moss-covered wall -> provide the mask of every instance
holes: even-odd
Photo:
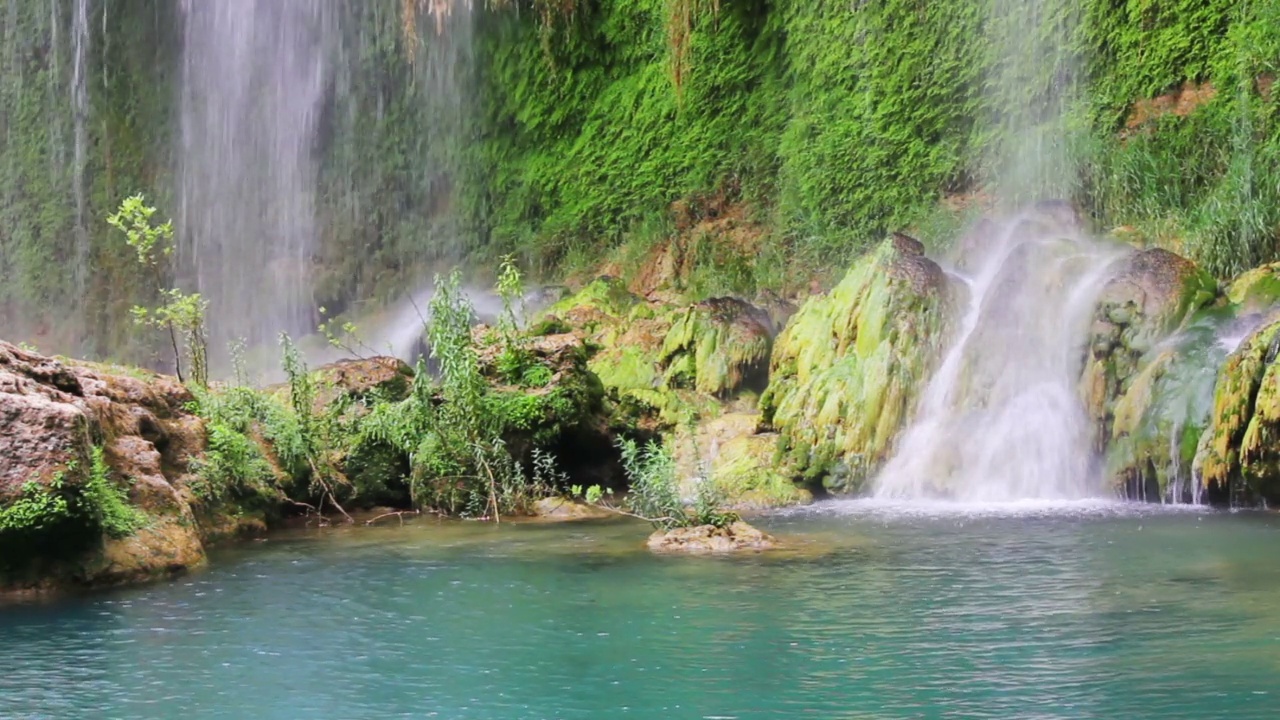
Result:
[[[1043,178],[1032,191],[1068,193],[1106,225],[1129,224],[1192,255],[1222,276],[1273,257],[1280,218],[1280,124],[1271,85],[1280,62],[1280,5],[1258,0],[1046,0],[1026,2],[947,0],[752,0],[697,3],[692,0],[599,0],[574,3],[574,13],[547,26],[535,13],[490,12],[478,39],[482,78],[481,201],[473,206],[490,242],[555,258],[576,246],[614,242],[677,199],[723,193],[750,201],[771,218],[777,241],[822,256],[860,251],[865,241],[930,213],[944,194],[965,195],[987,189],[1008,166],[1001,158],[1027,149],[1010,132],[1041,124],[1076,162],[1059,177]],[[1067,119],[1056,123],[1042,111],[1058,95]],[[1147,102],[1180,91],[1189,83],[1193,93]]]
[[[745,200],[789,257],[811,261],[848,257],[872,238],[930,215],[944,196],[976,197],[1006,170],[998,159],[1018,147],[1007,128],[1046,120],[1042,102],[1071,87],[1062,143],[1080,163],[1037,190],[1070,193],[1105,226],[1125,224],[1189,254],[1219,276],[1274,258],[1280,217],[1280,94],[1271,90],[1280,65],[1280,4],[1259,0],[987,0],[578,0],[568,3],[502,1],[451,21],[439,35],[428,18],[407,24],[400,0],[340,0],[341,51],[318,145],[321,246],[316,302],[339,310],[358,300],[387,296],[434,261],[464,259],[477,263],[512,250],[552,271],[568,257],[591,259],[632,234],[669,232],[662,221],[675,200],[695,207]],[[146,191],[165,214],[177,214],[172,190],[182,27],[177,0],[89,0],[87,253],[76,231],[72,16],[77,0],[14,0],[0,15],[0,333],[48,341],[51,350],[139,358],[146,345],[126,321],[135,274],[101,219],[127,192]]]

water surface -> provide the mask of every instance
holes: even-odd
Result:
[[[950,506],[845,503],[768,518],[760,523],[795,544],[794,552],[731,558],[654,558],[638,546],[647,529],[630,523],[560,525],[445,523],[290,534],[220,554],[206,571],[168,583],[93,597],[0,610],[0,716],[47,718],[712,718],[1274,718],[1280,691],[1280,522],[1271,515],[1180,511],[1100,504],[986,506],[959,511]]]

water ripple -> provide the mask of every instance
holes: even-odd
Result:
[[[525,718],[1168,718],[1270,718],[1280,686],[1280,562],[1271,551],[1280,528],[1272,516],[1160,511],[1110,504],[1017,510],[912,508],[850,502],[767,519],[769,529],[806,546],[801,554],[718,559],[654,558],[637,547],[644,528],[628,524],[502,529],[419,526],[372,536],[354,532],[277,541],[219,558],[211,571],[173,583],[64,603],[10,608],[0,614],[0,717],[238,718],[355,717]]]

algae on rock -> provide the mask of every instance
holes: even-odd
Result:
[[[779,460],[785,472],[811,480],[822,478],[830,490],[851,493],[889,456],[895,437],[909,415],[938,358],[948,327],[948,317],[957,290],[938,265],[924,256],[920,242],[896,233],[858,261],[832,291],[807,300],[775,341],[771,361],[770,384],[760,400],[765,423],[779,430]]]
[[[688,383],[698,392],[718,397],[726,397],[745,387],[754,385],[763,390],[772,344],[771,321],[768,313],[742,300],[727,297],[709,299],[693,305],[677,315],[663,342],[660,361],[666,368],[666,380],[670,385],[679,386]]]
[[[1228,491],[1234,497],[1250,497],[1273,501],[1280,499],[1280,364],[1276,361],[1280,350],[1280,319],[1273,314],[1267,323],[1248,337],[1228,359],[1218,374],[1210,423],[1201,439],[1196,458],[1196,466],[1206,487]]]
[[[1090,350],[1081,381],[1086,407],[1095,426],[1095,442],[1101,451],[1112,439],[1116,405],[1128,392],[1136,377],[1159,356],[1158,344],[1189,324],[1193,316],[1217,297],[1217,284],[1210,276],[1190,261],[1163,249],[1155,248],[1134,253],[1118,263],[1117,271],[1104,287],[1095,307],[1089,342]],[[1147,405],[1149,398],[1136,396],[1128,400],[1130,424],[1123,432],[1131,431],[1135,404]],[[1149,376],[1148,384],[1157,379]],[[1152,373],[1163,372],[1153,368]]]

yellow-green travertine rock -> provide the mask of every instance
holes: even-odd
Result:
[[[770,384],[760,400],[764,422],[779,431],[778,460],[784,473],[813,480],[824,477],[830,490],[852,492],[889,455],[895,437],[907,419],[938,358],[947,332],[949,310],[960,291],[938,266],[923,255],[921,243],[902,235],[893,235],[855,263],[835,289],[806,301],[775,341],[771,362]],[[838,464],[847,471],[831,475]]]

